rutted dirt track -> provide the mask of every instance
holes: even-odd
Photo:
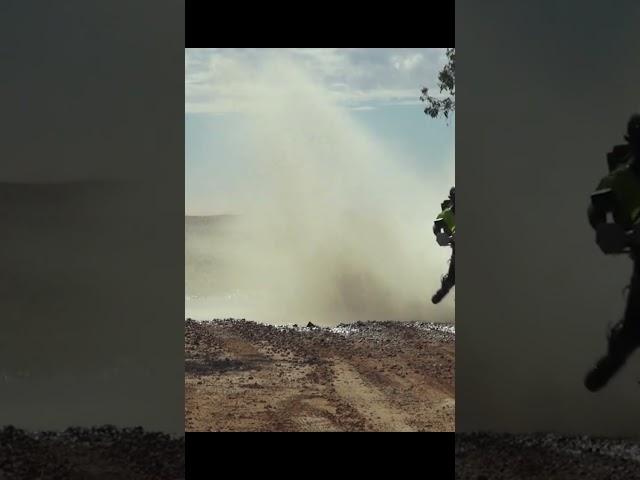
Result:
[[[215,320],[207,323],[187,320],[185,338],[185,401],[186,431],[454,431],[454,352],[455,335],[452,328],[422,323],[380,322],[360,322],[335,328],[277,327],[240,320]]]

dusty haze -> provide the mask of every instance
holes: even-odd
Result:
[[[511,8],[495,3],[458,5],[461,14],[456,17],[460,53],[457,92],[459,109],[458,194],[463,209],[460,220],[465,232],[458,243],[458,280],[465,294],[458,306],[456,384],[458,397],[456,431],[485,430],[516,432],[549,431],[566,434],[639,435],[638,378],[640,355],[635,354],[622,372],[603,390],[593,395],[582,386],[585,373],[606,350],[606,325],[619,319],[624,308],[623,288],[630,280],[631,264],[628,258],[603,255],[596,246],[586,213],[590,195],[607,172],[606,154],[614,144],[621,143],[628,116],[640,106],[637,84],[640,73],[640,61],[635,51],[626,47],[636,41],[640,7],[636,2],[616,2],[616,7],[589,0],[576,9],[574,5],[538,2]]]
[[[237,91],[243,122],[232,142],[237,148],[236,157],[246,165],[246,175],[237,185],[237,216],[209,228],[189,228],[189,217],[186,232],[187,292],[209,296],[210,302],[200,302],[197,307],[187,301],[186,315],[201,318],[232,315],[273,323],[311,322],[326,325],[355,320],[376,319],[454,321],[453,292],[444,303],[434,308],[429,300],[446,268],[450,250],[436,246],[430,226],[454,179],[454,159],[445,170],[433,172],[429,177],[420,176],[409,160],[380,142],[356,122],[348,109],[338,106],[332,94],[310,78],[294,64],[275,54],[256,67],[233,62],[217,69]],[[202,272],[202,263],[212,267],[209,274]],[[217,158],[211,151],[211,161],[226,161]],[[229,308],[231,298],[238,300]]]

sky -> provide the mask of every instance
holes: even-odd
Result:
[[[264,67],[275,57],[284,58],[315,81],[328,100],[345,111],[357,126],[373,136],[418,174],[447,173],[453,183],[454,171],[455,118],[434,120],[423,113],[424,106],[419,97],[422,86],[433,88],[433,94],[439,94],[436,86],[438,73],[446,61],[445,49],[276,49],[185,49],[185,210],[187,215],[242,213],[243,208],[237,198],[247,172],[247,162],[243,159],[244,143],[252,140],[244,135],[242,127],[245,119],[253,113],[253,97],[272,94],[260,80]],[[448,190],[448,186],[443,186],[443,196]]]

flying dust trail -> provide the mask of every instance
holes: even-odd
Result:
[[[334,325],[340,322],[362,320],[410,320],[453,321],[453,298],[433,307],[429,299],[439,285],[440,276],[446,271],[450,250],[436,246],[431,230],[432,222],[453,180],[453,157],[447,171],[439,171],[426,178],[412,168],[409,160],[380,142],[359,124],[348,109],[339,106],[333,94],[318,84],[294,63],[279,55],[273,55],[259,65],[228,64],[216,74],[228,76],[228,84],[235,85],[234,97],[245,110],[235,146],[247,174],[237,190],[238,216],[234,217],[230,235],[209,234],[187,239],[200,253],[217,259],[215,275],[205,276],[207,284],[191,285],[201,291],[236,291],[247,295],[247,301],[228,315],[220,305],[199,309],[198,318],[235,315],[275,324],[313,322],[322,325]]]

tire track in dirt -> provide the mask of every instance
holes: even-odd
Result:
[[[403,412],[389,404],[385,395],[373,385],[363,379],[356,369],[351,365],[343,361],[336,361],[333,366],[333,384],[338,394],[343,398],[364,418],[372,430],[387,432],[407,432],[414,431],[414,427],[409,427],[407,415]]]

